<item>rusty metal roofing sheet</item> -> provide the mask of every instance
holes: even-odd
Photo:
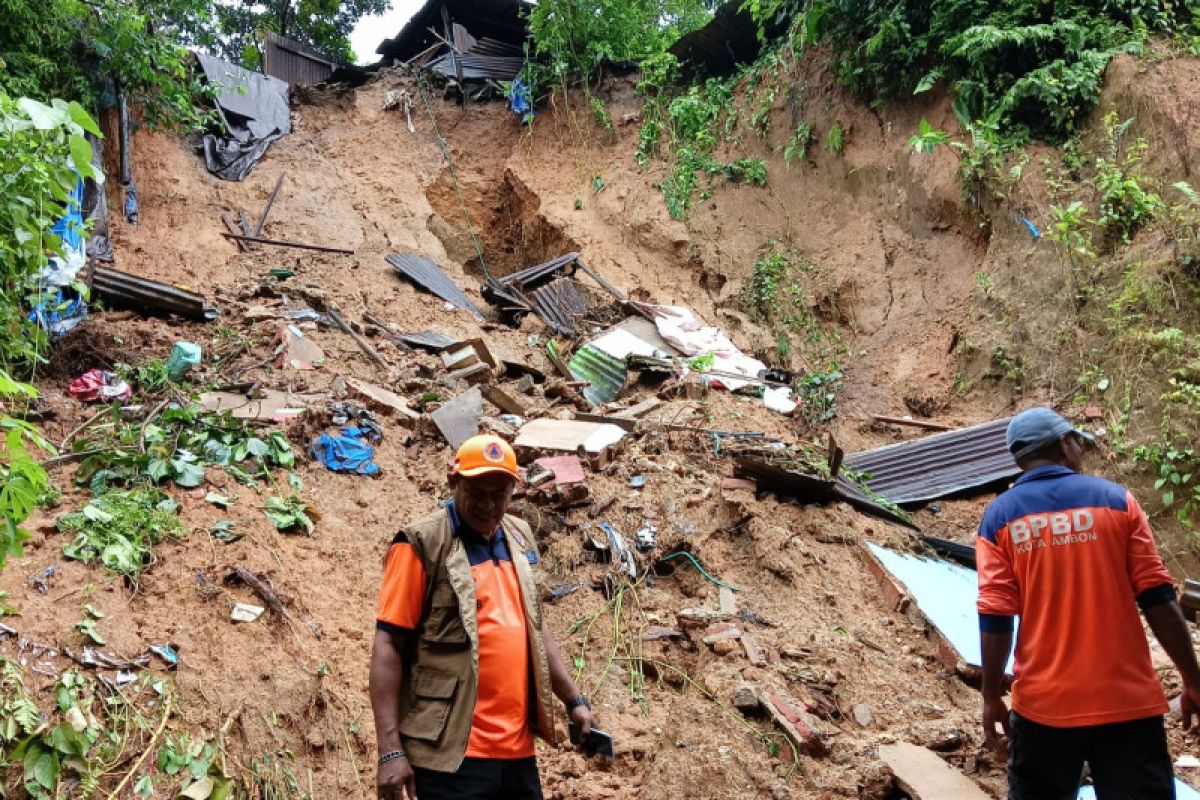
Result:
[[[306,86],[327,81],[339,65],[337,61],[310,47],[272,32],[267,32],[263,48],[263,71],[267,74],[285,81],[290,84]]]
[[[846,468],[870,474],[865,484],[872,490],[899,505],[923,502],[1001,481],[1017,475],[1020,471],[1007,448],[1005,438],[1009,419],[1005,418],[969,427],[847,455],[844,462]]]
[[[457,78],[460,74],[463,79],[489,79],[509,81],[516,78],[524,63],[523,57],[509,57],[482,55],[472,53],[458,54],[447,52],[427,63],[426,68],[449,78]]]
[[[157,312],[163,314],[174,314],[191,319],[209,321],[217,317],[217,310],[207,306],[203,297],[192,292],[162,283],[143,278],[111,268],[95,265],[88,277],[93,295],[111,304],[149,314]]]
[[[406,61],[439,40],[429,28],[434,28],[440,37],[446,34],[443,24],[442,10],[445,8],[453,22],[460,24],[479,40],[489,38],[520,46],[527,36],[526,18],[535,5],[524,0],[428,0],[412,16],[395,38],[384,40],[375,51],[385,59]]]
[[[747,457],[736,460],[736,475],[754,480],[759,488],[804,501],[823,502],[842,500],[863,512],[910,528],[917,529],[913,522],[904,516],[877,503],[852,482],[841,476],[834,482],[821,476],[788,469],[760,458]]]
[[[583,389],[582,394],[593,406],[599,406],[615,400],[627,380],[628,374],[624,360],[616,358],[590,345],[584,345],[576,353],[567,365],[568,369],[576,379],[589,381],[591,385]]]
[[[467,311],[481,321],[485,319],[483,312],[471,302],[465,294],[438,266],[428,259],[414,254],[393,254],[386,257],[387,261],[403,276],[419,286],[445,300],[456,307]]]

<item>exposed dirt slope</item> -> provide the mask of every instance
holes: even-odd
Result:
[[[954,155],[915,156],[904,144],[923,116],[939,127],[954,128],[945,98],[873,113],[834,87],[818,54],[794,67],[792,102],[780,102],[771,117],[775,134],[742,147],[770,163],[768,188],[720,185],[687,224],[670,220],[655,185],[661,165],[639,170],[633,159],[639,104],[626,80],[607,88],[616,133],[609,138],[569,102],[548,110],[528,130],[498,104],[460,107],[433,97],[430,107],[456,167],[457,183],[445,165],[430,118],[411,79],[389,74],[356,91],[321,91],[294,108],[295,132],[274,144],[264,162],[241,184],[218,182],[184,141],[142,133],[133,144],[143,222],[134,230],[118,222],[114,238],[120,269],[194,288],[218,300],[224,315],[215,325],[169,323],[108,311],[88,320],[73,369],[166,355],[173,340],[192,339],[217,354],[245,336],[244,376],[280,389],[329,391],[337,376],[355,376],[391,387],[414,403],[437,382],[436,360],[371,339],[392,366],[385,373],[335,329],[310,330],[329,358],[312,373],[251,367],[270,356],[279,321],[262,317],[278,300],[255,295],[270,267],[296,270],[282,289],[295,304],[304,293],[322,293],[356,324],[368,313],[410,331],[432,328],[463,338],[480,334],[478,323],[397,279],[383,257],[399,250],[427,255],[476,298],[481,269],[461,211],[466,205],[489,266],[498,275],[573,249],[623,290],[662,302],[689,305],[749,349],[770,353],[772,337],[739,311],[738,295],[767,243],[784,242],[820,268],[822,322],[845,342],[837,355],[848,376],[832,431],[848,450],[913,434],[870,426],[868,414],[906,412],[906,403],[931,403],[943,423],[975,423],[1011,408],[1007,389],[957,395],[955,341],[971,325],[976,272],[1004,252],[1019,253],[1020,229],[998,224],[989,243],[961,202]],[[719,482],[730,468],[706,436],[679,432],[639,440],[614,466],[588,478],[593,497],[618,496],[607,517],[631,533],[648,520],[658,526],[661,548],[683,544],[719,578],[740,588],[738,607],[757,615],[747,626],[765,649],[784,654],[777,665],[751,667],[740,649],[708,648],[693,629],[680,641],[646,642],[649,673],[643,701],[610,637],[611,615],[601,615],[587,642],[576,622],[602,611],[606,601],[590,584],[605,572],[580,547],[586,509],[549,514],[529,502],[529,516],[542,520],[540,546],[549,581],[575,580],[582,589],[546,607],[565,651],[583,658],[582,682],[621,752],[612,765],[598,765],[570,752],[541,751],[547,796],[562,798],[889,797],[894,789],[874,748],[898,739],[935,746],[992,794],[1003,793],[1002,769],[979,741],[977,692],[946,672],[924,630],[886,604],[858,552],[859,539],[910,542],[904,531],[851,512],[722,493]],[[243,759],[288,749],[314,797],[373,797],[374,737],[365,687],[382,553],[399,522],[432,511],[440,498],[450,452],[436,432],[411,433],[387,419],[378,480],[336,475],[307,460],[298,470],[321,519],[313,537],[282,537],[262,518],[260,498],[210,469],[215,485],[180,493],[190,539],[164,545],[137,595],[106,574],[65,560],[49,513],[38,518],[29,552],[0,573],[0,583],[23,613],[16,626],[27,641],[69,643],[85,601],[108,614],[98,625],[115,652],[138,654],[150,643],[175,641],[183,656],[176,678],[184,705],[169,729],[213,733],[234,714],[231,749]],[[787,691],[827,711],[828,755],[804,755],[792,771],[786,752],[772,755],[728,702],[743,681]],[[765,432],[792,442],[810,431],[745,399],[714,393],[701,402],[674,398],[668,409],[693,426]],[[353,257],[271,249],[244,254],[220,235],[220,211],[261,208],[278,175],[286,176],[265,231],[269,236],[353,248]],[[639,591],[636,625],[674,625],[681,608],[717,605],[717,589],[686,566]],[[248,589],[220,584],[235,563],[267,576],[296,616],[292,623],[230,624],[231,604],[255,601]],[[800,119],[810,120],[820,137],[837,121],[847,132],[840,156],[815,143],[806,162],[787,166],[775,151]],[[969,500],[918,513],[918,522],[937,535],[968,539],[985,500]],[[547,332],[534,323],[515,331],[489,324],[483,329],[495,345],[553,371],[531,336]],[[90,413],[47,381],[48,436],[59,441]],[[410,134],[402,110],[381,110],[387,91],[406,88],[414,101]],[[249,536],[225,546],[205,533],[224,517]],[[62,567],[43,596],[24,581],[53,563]],[[202,499],[212,487],[240,497],[225,513]],[[319,416],[291,432],[299,451],[319,428]],[[86,501],[69,488],[70,467],[61,473],[69,510]],[[640,492],[626,486],[635,473],[648,478]],[[217,380],[216,370],[206,365],[196,378]]]

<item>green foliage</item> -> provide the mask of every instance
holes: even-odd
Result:
[[[842,388],[843,374],[839,365],[833,362],[825,371],[811,372],[799,379],[796,389],[799,398],[802,417],[810,427],[817,427],[835,418],[837,413],[836,404],[837,392]]]
[[[171,383],[167,370],[166,362],[161,359],[150,359],[134,365],[119,362],[113,367],[117,377],[128,382],[139,395],[143,397],[157,395],[166,389]]]
[[[97,559],[109,570],[135,580],[153,559],[153,546],[169,537],[178,539],[183,529],[178,517],[179,505],[158,489],[137,489],[125,492],[105,494],[93,499],[79,512],[63,515],[58,518],[57,527],[62,532],[75,534],[74,539],[63,547],[65,556],[89,564]]]
[[[832,43],[838,79],[874,103],[926,91],[940,80],[948,85],[956,114],[964,124],[993,119],[1015,142],[1034,135],[1058,140],[1069,135],[1098,98],[1104,68],[1114,54],[1138,49],[1147,31],[1177,32],[1194,31],[1195,11],[1192,5],[1159,0],[1125,3],[1095,1],[1042,3],[1020,0],[989,3],[978,0],[813,0],[802,21],[805,35]]]
[[[829,151],[836,156],[840,156],[844,147],[844,137],[845,133],[840,121],[836,121],[828,132],[826,140],[826,146]]]
[[[938,145],[949,144],[949,134],[942,130],[934,129],[926,119],[922,118],[919,124],[918,133],[911,137],[908,144],[915,152],[923,154],[931,154]]]
[[[635,62],[662,57],[668,48],[679,36],[705,24],[712,15],[703,0],[595,0],[586,3],[575,0],[546,0],[537,4],[529,11],[529,30],[539,62],[532,62],[528,76],[538,93],[548,88],[565,87],[573,80],[595,81],[604,62]]]
[[[50,255],[62,254],[62,240],[48,231],[64,215],[69,193],[79,180],[67,161],[73,153],[81,175],[102,180],[103,176],[92,173],[91,148],[83,136],[87,133],[99,134],[97,125],[78,103],[55,100],[49,105],[28,98],[12,99],[0,88],[0,186],[4,187],[0,195],[0,368],[10,373],[35,363],[45,346],[45,335],[26,318],[22,302],[37,303],[36,278],[47,264]]]
[[[261,45],[264,32],[271,31],[311,46],[335,59],[352,62],[355,57],[350,45],[349,35],[361,17],[384,13],[391,5],[390,0],[271,0],[232,0],[212,4],[209,19],[200,18],[192,30],[215,39],[215,48],[229,60],[243,63],[247,68],[258,69],[261,65]]]
[[[804,160],[807,156],[809,148],[814,138],[812,124],[806,121],[799,124],[784,148],[783,156],[786,164],[796,160]]]
[[[609,113],[602,100],[594,96],[590,96],[588,101],[589,107],[592,112],[594,121],[597,126],[601,128],[610,136],[614,135],[614,128],[611,116]]]
[[[1121,141],[1132,122],[1132,118],[1118,124],[1116,111],[1110,111],[1103,119],[1107,140],[1106,155],[1096,159],[1095,185],[1100,194],[1098,225],[1110,239],[1118,239],[1127,245],[1136,231],[1154,218],[1165,206],[1159,195],[1146,189],[1147,180],[1139,174],[1138,169],[1149,146],[1144,138],[1140,138],[1122,150]]]
[[[311,535],[315,527],[314,512],[300,496],[293,495],[286,498],[275,496],[268,497],[264,505],[263,510],[268,519],[279,531],[287,533],[302,533],[306,535]]]
[[[120,83],[149,124],[183,129],[200,126],[209,118],[194,107],[192,98],[207,93],[186,65],[187,51],[177,42],[178,22],[193,18],[211,19],[211,12],[205,0],[3,0],[5,22],[0,27],[0,60],[8,66],[0,71],[0,92],[47,100],[52,97],[75,98],[87,108],[97,104],[103,80],[111,78]]]
[[[1200,458],[1192,447],[1173,444],[1169,441],[1135,446],[1133,453],[1134,459],[1148,466],[1156,477],[1154,488],[1160,492],[1161,501],[1164,507],[1174,509],[1177,519],[1190,528],[1193,524],[1193,516],[1200,507],[1200,476]]]
[[[735,182],[743,182],[762,187],[767,185],[767,168],[765,163],[762,159],[752,158],[742,158],[724,166],[723,171],[728,179]]]
[[[126,486],[169,479],[185,489],[200,486],[205,478],[206,467],[218,465],[242,484],[253,485],[256,479],[266,477],[273,467],[291,468],[295,463],[295,456],[285,435],[279,430],[260,436],[243,420],[236,419],[227,413],[204,412],[196,405],[169,408],[143,425],[126,424],[118,418],[109,426],[95,428],[98,432],[77,442],[77,449],[90,453],[81,463],[75,478],[77,483],[90,486],[93,492],[101,493],[110,485]]]
[[[4,566],[9,555],[20,557],[23,553],[22,542],[30,537],[20,526],[32,512],[41,497],[50,490],[49,478],[43,466],[33,456],[31,449],[53,452],[52,448],[30,423],[0,413],[0,567]],[[32,398],[37,394],[32,386],[14,381],[0,368],[0,400],[17,397]]]
[[[749,304],[760,314],[766,316],[772,314],[775,310],[781,285],[789,275],[791,265],[787,256],[779,252],[775,252],[756,261],[753,268],[752,277],[747,289]]]

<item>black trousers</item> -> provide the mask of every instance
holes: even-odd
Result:
[[[457,772],[451,773],[415,768],[416,793],[419,800],[543,800],[543,796],[535,757],[520,759],[489,759],[466,757]]]
[[[1159,716],[1112,724],[1071,728],[1050,727],[1033,722],[1012,712],[1008,762],[1009,800],[1074,800],[1078,791],[1084,762],[1088,764],[1098,800],[1175,800],[1173,771],[1165,733],[1163,718]]]

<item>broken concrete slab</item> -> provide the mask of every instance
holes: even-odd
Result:
[[[683,631],[677,628],[663,626],[653,625],[646,628],[641,637],[642,642],[665,640],[673,640],[682,638],[684,635]]]
[[[588,453],[599,453],[617,442],[627,433],[615,425],[574,420],[560,420],[543,418],[530,421],[521,429],[513,445],[520,447],[558,451],[576,452],[581,448]]]
[[[489,384],[483,387],[482,391],[484,398],[504,412],[524,417],[528,408],[527,404],[497,386]]]
[[[299,370],[311,370],[325,361],[325,355],[322,349],[296,325],[285,325],[280,330],[276,364],[277,368],[289,367]]]
[[[737,609],[736,597],[733,591],[727,587],[723,586],[719,588],[719,608],[722,613],[732,615],[736,613]]]
[[[976,784],[929,749],[908,743],[899,743],[879,747],[879,758],[891,768],[898,786],[905,791],[915,800],[987,800],[989,796],[980,789]]]
[[[395,418],[407,427],[413,427],[420,418],[420,414],[410,408],[406,399],[387,389],[352,378],[347,378],[346,383],[350,396],[360,400],[372,410]]]
[[[454,451],[467,439],[479,433],[480,420],[482,416],[482,394],[478,387],[473,387],[436,410],[431,415],[434,422]]]
[[[740,627],[736,623],[728,622],[714,624],[705,630],[702,640],[705,644],[711,645],[721,641],[737,639],[742,635]]]
[[[492,372],[490,367],[482,363],[475,363],[475,364],[449,372],[442,381],[447,385],[452,386],[458,381],[462,380],[472,385],[480,384],[489,381],[492,377]]]
[[[263,391],[261,397],[251,398],[239,393],[222,391],[206,392],[199,396],[199,405],[203,410],[218,412],[229,412],[234,418],[285,422],[301,416],[309,406],[325,403],[329,396],[324,394],[313,394],[299,395],[268,389]]]
[[[545,457],[535,460],[534,464],[552,472],[554,485],[581,483],[586,479],[582,463],[578,457],[573,455]]]
[[[730,704],[743,713],[748,714],[758,713],[761,709],[761,700],[758,692],[755,687],[749,684],[740,684],[734,691],[730,698]]]

